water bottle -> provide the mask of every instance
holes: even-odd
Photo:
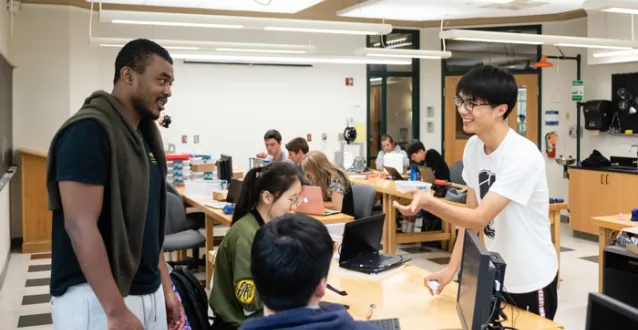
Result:
[[[418,169],[416,165],[412,165],[410,171],[410,180],[413,181],[418,181]]]

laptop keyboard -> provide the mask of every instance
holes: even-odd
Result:
[[[370,320],[366,322],[369,323],[373,324],[377,326],[382,330],[400,330],[400,326],[399,319],[397,318],[391,318],[393,319],[388,319]]]

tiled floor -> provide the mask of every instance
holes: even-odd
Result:
[[[0,291],[0,329],[7,330],[22,329],[37,330],[52,329],[49,302],[48,287],[50,272],[50,255],[46,254],[38,255],[27,255],[15,253],[11,258],[4,285]],[[555,320],[569,330],[583,330],[586,312],[587,294],[597,290],[598,267],[597,260],[598,248],[597,243],[574,238],[566,223],[562,224],[561,251],[561,285],[559,291],[559,308]],[[449,253],[414,245],[403,245],[398,254],[409,255],[412,259],[411,263],[432,272],[444,268],[449,258]]]

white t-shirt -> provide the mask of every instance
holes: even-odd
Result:
[[[510,199],[510,203],[496,216],[484,230],[486,247],[490,251],[499,253],[506,263],[505,284],[506,291],[512,293],[527,293],[542,289],[551,283],[557,274],[558,268],[558,260],[555,249],[552,243],[550,225],[548,217],[549,209],[549,195],[544,160],[536,145],[510,129],[505,138],[495,151],[486,156],[483,143],[476,135],[469,139],[464,151],[462,176],[468,186],[475,190],[478,204],[488,191]]]

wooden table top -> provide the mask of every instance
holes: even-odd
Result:
[[[620,230],[631,227],[638,227],[638,222],[634,221],[631,221],[631,214],[624,214],[619,219],[619,215],[605,216],[596,217],[592,218],[592,223],[597,226],[602,228],[616,230]]]
[[[370,275],[361,274],[339,268],[335,260],[332,265],[327,282],[337,289],[346,291],[349,295],[341,296],[328,289],[325,301],[345,304],[350,306],[349,312],[355,319],[365,320],[371,303],[376,305],[371,319],[399,318],[403,330],[415,329],[421,330],[462,329],[456,306],[456,300],[458,289],[458,283],[452,282],[446,287],[440,296],[432,296],[424,285],[423,279],[428,276],[428,272],[416,266],[407,264],[386,274]],[[515,319],[515,328],[528,330],[539,329],[564,329],[561,325],[536,315],[508,305],[505,311],[509,320],[503,324],[510,327]]]
[[[212,197],[194,196],[189,196],[185,194],[185,187],[177,187],[178,192],[182,195],[185,201],[189,204],[196,207],[207,215],[212,217],[222,224],[230,226],[232,222],[232,214],[225,214],[222,210],[206,206],[207,203],[215,202]],[[320,221],[325,224],[331,224],[344,223],[354,221],[354,217],[341,213],[326,216],[310,215],[312,217]]]

